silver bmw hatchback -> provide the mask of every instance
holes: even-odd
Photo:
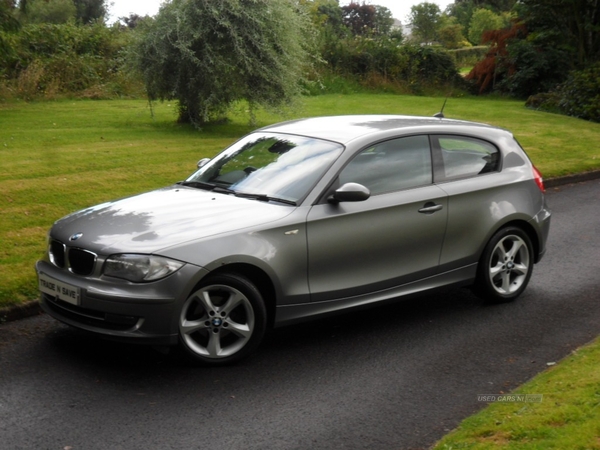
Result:
[[[197,171],[186,180],[158,190],[88,208],[58,220],[49,231],[47,257],[36,264],[43,310],[68,325],[111,338],[160,345],[178,345],[193,361],[210,366],[235,362],[256,349],[268,328],[376,304],[447,285],[467,285],[486,302],[497,303],[512,301],[525,290],[535,265],[545,253],[551,214],[546,205],[542,177],[510,132],[483,124],[438,118],[382,115],[308,118],[268,126],[247,135],[210,160],[200,160]]]

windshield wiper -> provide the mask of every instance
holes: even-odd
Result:
[[[235,196],[243,198],[253,199],[255,200],[268,202],[271,201],[282,203],[294,206],[298,206],[296,202],[291,200],[281,198],[273,197],[263,194],[256,194],[240,192],[235,192]]]
[[[183,181],[176,183],[176,184],[190,187],[203,189],[212,191],[213,190],[214,190],[216,186],[210,183],[199,181]]]
[[[235,191],[231,189],[219,186],[215,186],[212,191],[214,192],[228,194],[235,194]]]
[[[215,185],[214,184],[200,181],[182,181],[175,184],[196,188],[199,188],[219,193],[230,194],[236,192],[231,189]]]

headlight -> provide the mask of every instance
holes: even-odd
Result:
[[[185,263],[158,256],[130,254],[111,255],[106,261],[103,270],[104,275],[112,277],[119,278],[134,282],[144,282],[155,281],[164,278],[180,269]]]

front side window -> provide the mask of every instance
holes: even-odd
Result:
[[[362,151],[346,166],[339,176],[340,185],[350,182],[358,183],[368,188],[372,195],[412,188],[432,183],[432,167],[429,140],[427,136],[412,136],[390,140],[377,144]]]
[[[194,183],[211,188],[220,188],[241,196],[281,200],[296,203],[303,199],[331,165],[343,151],[342,145],[328,141],[300,136],[268,133],[253,133],[240,140],[217,156],[186,180],[185,184],[194,185]]]
[[[473,138],[460,136],[437,136],[433,138],[441,151],[441,156],[443,164],[443,168],[441,172],[442,179],[451,179],[467,177],[498,171],[500,163],[500,155],[498,150],[495,146],[488,142]]]

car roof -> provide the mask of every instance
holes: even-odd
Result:
[[[299,119],[275,124],[256,130],[263,132],[274,132],[307,136],[334,141],[344,144],[357,138],[382,132],[419,130],[426,132],[445,132],[444,128],[449,127],[448,131],[458,131],[456,127],[473,131],[476,129],[495,130],[501,129],[480,123],[441,118],[400,115],[345,115],[343,116],[328,116]]]

